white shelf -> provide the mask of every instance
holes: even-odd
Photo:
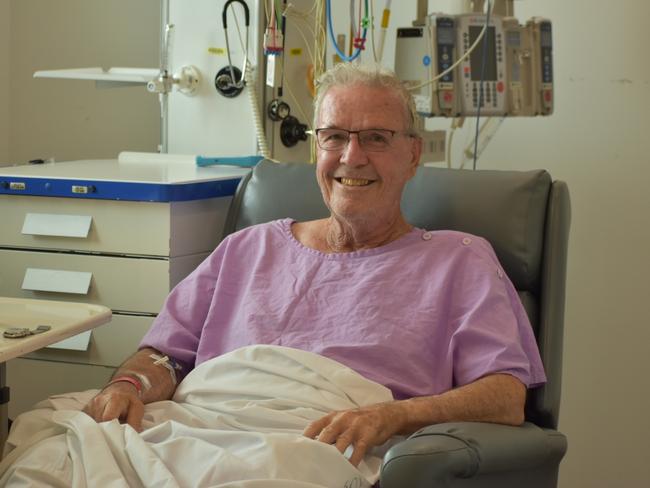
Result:
[[[102,82],[132,83],[141,84],[145,84],[157,77],[159,73],[159,69],[155,68],[130,68],[116,67],[105,70],[100,67],[91,67],[87,68],[69,69],[38,71],[34,73],[34,78],[50,78],[67,79],[90,80]]]

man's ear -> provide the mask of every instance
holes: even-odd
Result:
[[[420,163],[421,153],[422,155],[423,142],[422,138],[418,136],[414,136],[416,137],[412,137],[411,152],[412,158],[410,163],[412,175],[413,176],[417,170],[417,168]]]

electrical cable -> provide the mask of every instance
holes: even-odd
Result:
[[[307,15],[301,16],[291,3],[287,4],[282,13],[283,18],[297,20],[292,25],[296,30],[304,42],[307,54],[312,64],[315,64],[315,59],[311,50],[307,37],[297,21],[299,20],[303,22],[310,31],[311,36],[314,37],[314,34],[310,25],[305,19]],[[298,100],[290,86],[288,79],[284,80],[284,69],[282,86],[286,86],[287,92],[292,100],[301,116],[305,119],[306,124],[311,128],[312,122],[307,116],[301,104]]]
[[[332,11],[331,4],[331,0],[326,0],[326,8],[328,28],[332,43],[336,52],[342,61],[349,62],[353,61],[358,58],[363,48],[363,43],[365,43],[367,31],[368,0],[365,0],[365,9],[366,17],[362,23],[363,27],[363,31],[361,37],[361,42],[357,45],[354,53],[350,56],[345,55],[341,50],[337,44],[333,29]]]
[[[483,30],[486,31],[483,47],[481,71],[479,85],[479,95],[476,122],[476,131],[474,144],[473,165],[473,170],[476,171],[478,145],[479,129],[479,125],[482,103],[483,105],[485,68],[487,60],[487,54],[489,33],[488,29],[489,25],[491,10],[490,0],[488,0],[486,19],[485,26]]]
[[[281,72],[280,85],[278,88],[278,97],[282,97],[283,93],[283,89],[285,82],[285,67],[286,57],[285,52],[286,38],[286,34],[287,18],[283,11],[282,14],[282,27],[281,31],[282,35],[282,45],[281,68]],[[286,10],[287,4],[286,0],[283,0],[283,4],[284,10]]]
[[[314,26],[319,29],[315,32],[314,51],[316,54],[316,62],[314,66],[314,80],[318,79],[325,71],[326,62],[325,55],[326,51],[327,33],[323,26],[326,21],[326,7],[323,0],[316,1],[316,11],[314,17]]]
[[[476,152],[478,158],[490,142],[506,118],[506,116],[500,116],[498,117],[492,117],[484,118],[480,126],[478,139],[480,143]],[[474,151],[473,147],[474,143],[472,136],[472,141],[466,146],[463,152],[464,157],[460,166],[459,169],[464,169],[467,162],[473,160]]]
[[[312,128],[312,120],[310,120],[307,116],[298,100],[294,94],[292,90],[290,85],[287,79],[286,85],[287,91],[290,96],[295,104],[300,114],[305,120],[306,124],[311,131]]]
[[[267,1],[269,0],[263,0],[265,16],[267,25],[268,25],[270,20],[268,8]]]
[[[311,50],[309,46],[309,43],[306,36],[305,35],[303,30],[299,27],[297,23],[292,25],[293,26],[302,38],[305,45],[308,56],[311,62],[314,63],[314,59],[315,59]]]
[[[450,130],[447,143],[446,150],[446,160],[447,168],[451,169],[451,159],[452,145],[455,132],[457,128],[456,119],[453,119]]]
[[[315,1],[314,24],[315,33],[314,38],[314,44],[315,62],[313,68],[313,79],[318,80],[325,70],[326,60],[327,33],[324,27],[326,20],[326,3],[322,0]],[[310,161],[313,165],[316,161],[317,147],[315,137],[310,138]],[[316,81],[314,83],[312,94],[315,97]]]

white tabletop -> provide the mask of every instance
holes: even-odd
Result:
[[[108,322],[111,318],[111,311],[106,307],[92,304],[54,301],[0,297],[0,362],[4,362],[16,357],[21,356],[65,339]],[[5,338],[1,334],[10,327],[23,327],[33,329],[40,325],[47,325],[51,327],[49,331],[42,333],[14,339]]]
[[[171,160],[159,160],[152,158],[151,162],[121,162],[116,159],[68,161],[33,165],[24,165],[0,168],[0,175],[13,177],[57,179],[78,179],[82,180],[138,183],[171,184],[182,184],[234,179],[239,179],[248,173],[250,169],[227,166],[218,166],[200,167],[192,162],[178,162]]]

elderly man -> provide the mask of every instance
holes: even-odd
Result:
[[[317,179],[330,214],[329,218],[301,223],[286,219],[248,228],[227,237],[207,260],[173,290],[138,351],[117,372],[113,380],[85,406],[85,412],[98,421],[118,419],[140,430],[145,404],[172,398],[178,380],[199,364],[240,347],[255,344],[274,344],[309,351],[334,360],[391,389],[394,400],[355,409],[333,411],[308,425],[303,435],[335,446],[342,453],[351,446],[350,462],[356,466],[367,451],[397,434],[407,434],[429,424],[452,421],[480,421],[517,425],[523,423],[526,389],[546,380],[526,314],[488,243],[481,238],[451,231],[430,232],[412,227],[399,209],[402,190],[419,165],[422,143],[414,128],[415,114],[412,98],[394,75],[379,68],[340,64],[320,78],[315,106],[315,134],[318,144]]]

